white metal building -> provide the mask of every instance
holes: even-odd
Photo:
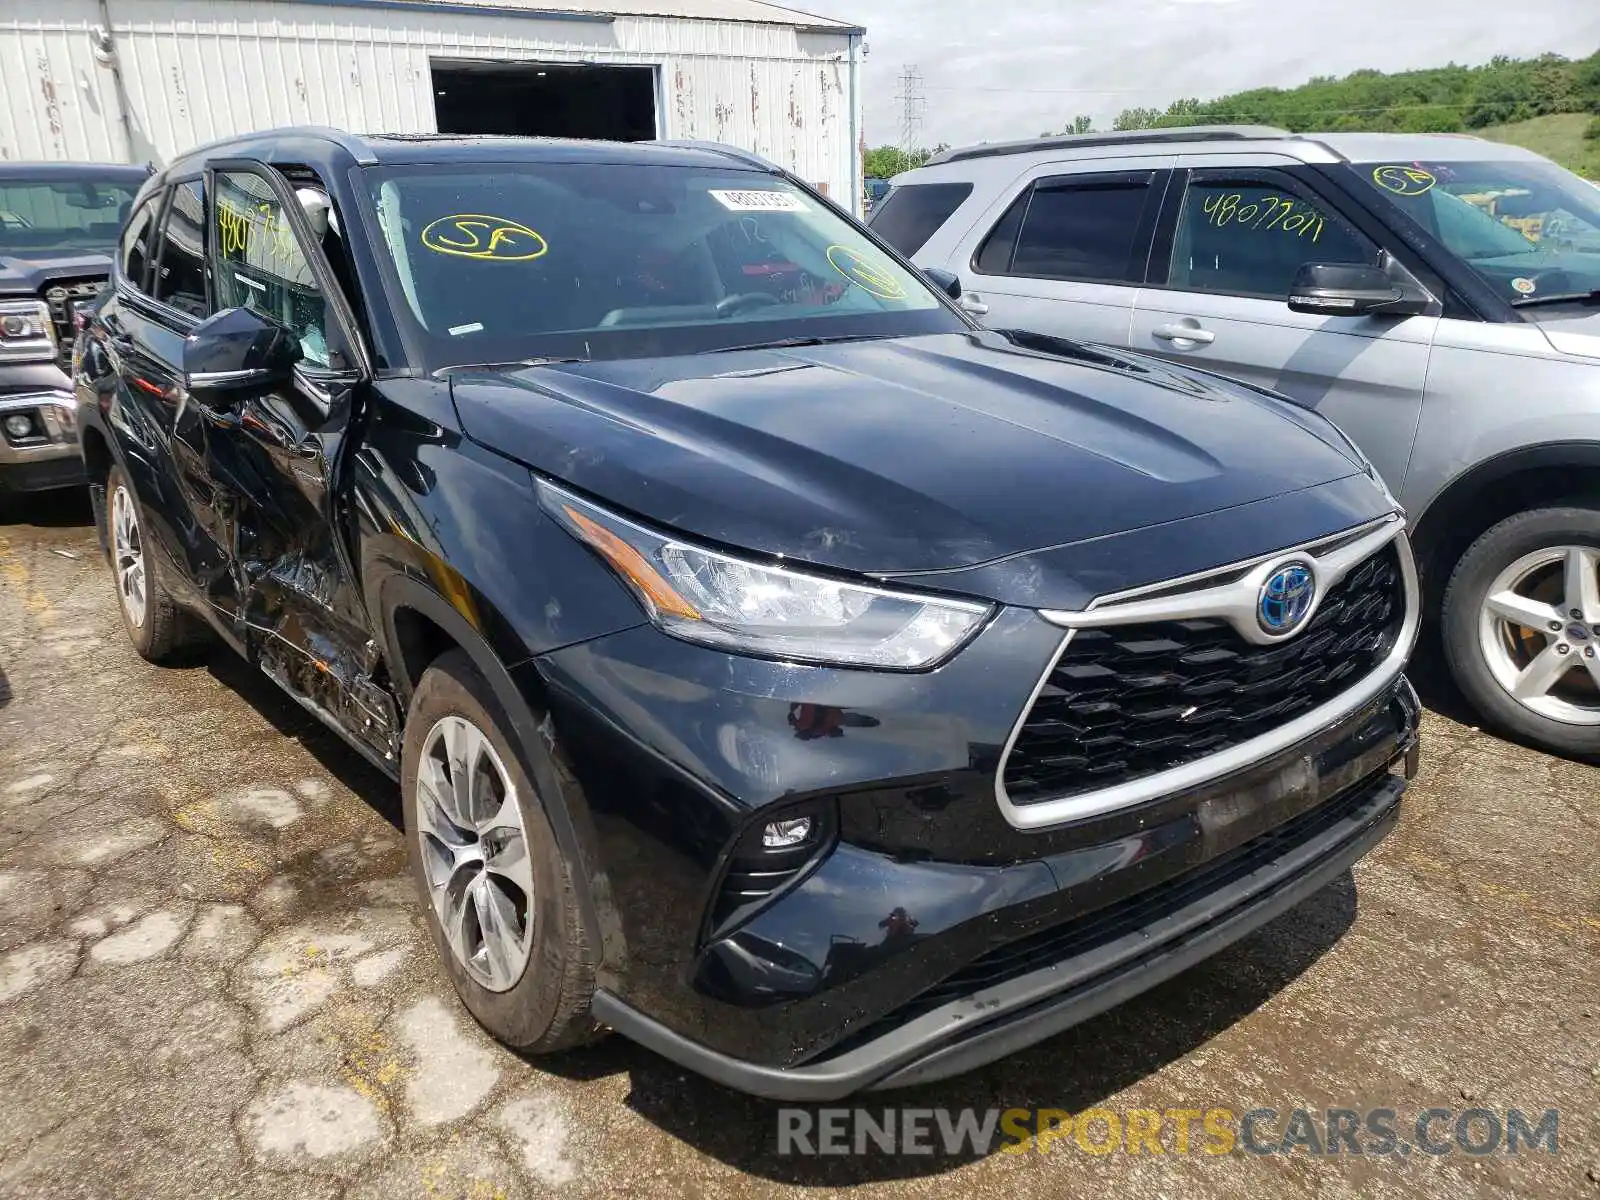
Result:
[[[325,124],[360,132],[444,132],[718,140],[756,151],[850,205],[860,200],[861,28],[752,0],[375,0],[0,0],[0,159],[164,162],[183,149],[234,133],[285,124]]]

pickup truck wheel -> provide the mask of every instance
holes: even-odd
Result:
[[[518,746],[507,732],[513,728],[492,691],[463,651],[445,653],[426,670],[413,697],[406,720],[402,764],[403,805],[412,870],[444,966],[467,1009],[496,1038],[520,1051],[538,1053],[566,1049],[592,1039],[599,1030],[588,1011],[595,973],[574,890],[574,869],[559,849],[533,777],[557,778],[551,751],[544,745]],[[532,773],[524,767],[524,755],[538,762]]]
[[[145,659],[157,663],[169,660],[185,640],[184,614],[169,595],[161,579],[155,555],[149,552],[145,536],[146,524],[143,511],[127,475],[119,467],[112,470],[107,481],[107,542],[122,621],[137,652]]]
[[[1507,734],[1559,753],[1600,758],[1600,510],[1562,506],[1519,513],[1494,526],[1477,539],[1456,564],[1444,598],[1443,631],[1446,656],[1457,684],[1488,722]]]

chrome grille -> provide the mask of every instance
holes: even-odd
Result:
[[[1249,644],[1227,621],[1214,617],[1076,629],[1024,720],[1005,763],[1003,781],[1011,804],[1021,806],[1097,791],[1191,763],[1267,733],[1336,697],[1379,668],[1393,651],[1405,625],[1406,595],[1398,548],[1392,541],[1365,559],[1329,590],[1307,627],[1289,640],[1271,645]]]

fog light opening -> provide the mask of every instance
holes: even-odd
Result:
[[[5,418],[4,427],[7,434],[14,439],[23,439],[33,434],[33,420],[26,414],[14,414]]]
[[[808,816],[770,822],[763,828],[762,843],[764,848],[773,850],[790,848],[802,844],[810,838],[813,827],[813,818]]]

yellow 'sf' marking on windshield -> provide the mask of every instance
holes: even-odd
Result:
[[[1373,181],[1380,187],[1402,196],[1415,196],[1423,194],[1432,188],[1437,181],[1432,173],[1421,168],[1398,165],[1384,165],[1373,168]]]
[[[541,257],[548,251],[548,243],[540,234],[523,224],[493,215],[468,213],[443,216],[431,222],[423,229],[420,240],[425,247],[438,253],[486,261],[527,261]]]
[[[836,244],[828,247],[826,254],[829,262],[841,275],[875,297],[888,300],[901,300],[907,297],[906,289],[894,275],[888,264],[845,246]]]

